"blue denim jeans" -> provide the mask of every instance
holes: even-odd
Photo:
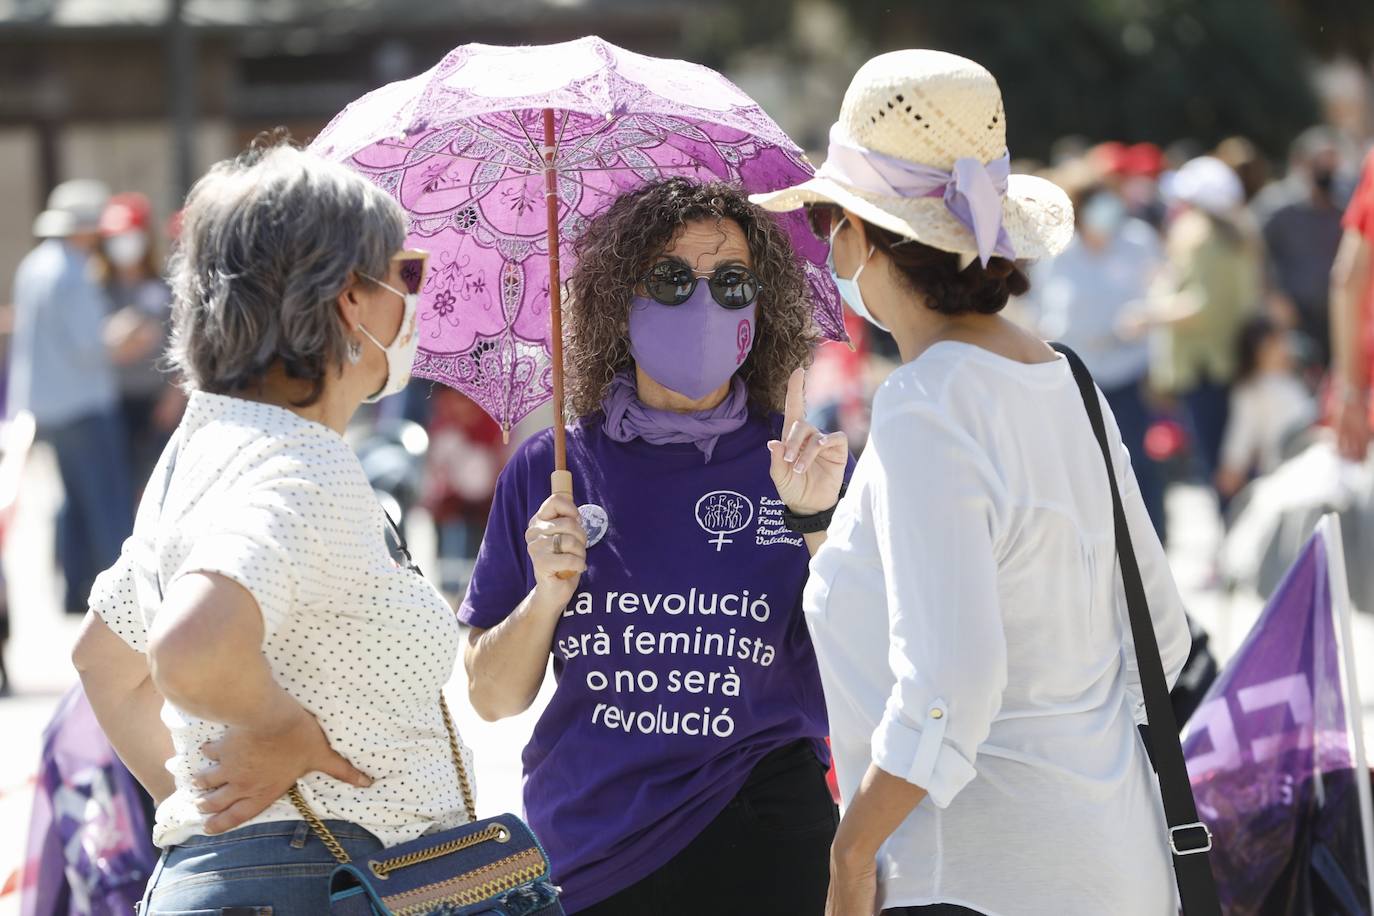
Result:
[[[127,458],[126,439],[121,417],[113,411],[91,415],[39,431],[55,450],[66,498],[57,525],[58,556],[66,581],[66,608],[69,613],[84,614],[95,577],[118,559],[124,540],[131,534],[134,509]]]
[[[1193,444],[1195,463],[1206,485],[1211,486],[1220,463],[1220,453],[1229,416],[1230,386],[1203,378],[1195,387],[1181,395],[1187,428]]]
[[[329,912],[329,880],[337,862],[308,825],[300,821],[282,821],[243,827],[215,837],[197,836],[165,851],[150,880],[139,912],[144,916],[323,916]],[[328,821],[324,822],[354,860],[362,859],[383,847],[371,833],[346,822]]]
[[[1118,388],[1103,389],[1103,393],[1117,422],[1123,441],[1129,451],[1131,463],[1145,507],[1161,541],[1166,541],[1164,480],[1161,470],[1149,456],[1145,448],[1146,436],[1153,419],[1145,399],[1143,381],[1137,381]]]

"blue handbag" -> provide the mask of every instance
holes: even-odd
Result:
[[[511,813],[480,821],[476,820],[473,794],[446,702],[439,699],[470,824],[378,851],[363,862],[354,862],[294,787],[287,796],[338,862],[330,883],[330,916],[532,916],[564,916],[556,887],[551,883],[548,857],[527,825]]]

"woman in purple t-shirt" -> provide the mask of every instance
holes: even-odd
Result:
[[[822,914],[836,811],[825,783],[827,717],[815,659],[799,606],[810,553],[801,531],[825,526],[848,470],[844,435],[822,435],[802,419],[802,368],[816,339],[803,274],[783,231],[734,187],[671,178],[620,197],[581,237],[570,305],[568,462],[576,477],[577,499],[548,495],[553,459],[550,433],[537,436],[520,449],[500,477],[488,530],[460,616],[473,627],[466,656],[472,704],[488,720],[517,714],[530,707],[552,654],[558,686],[524,753],[526,815],[550,856],[569,913],[610,914],[740,912]]]

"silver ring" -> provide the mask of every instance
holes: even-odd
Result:
[[[562,543],[563,535],[561,533],[553,535],[553,554],[563,554]]]

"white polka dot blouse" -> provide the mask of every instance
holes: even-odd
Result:
[[[439,703],[440,691],[449,678],[459,646],[459,622],[440,594],[423,577],[395,562],[386,540],[386,519],[355,454],[337,433],[281,407],[196,391],[181,426],[171,483],[164,488],[167,454],[153,474],[119,561],[98,579],[90,604],[112,630],[141,653],[160,603],[159,574],[164,587],[191,571],[216,573],[239,583],[255,597],[264,621],[263,651],[278,682],[319,720],[334,749],[375,780],[369,788],[357,788],[317,773],[302,778],[301,791],[317,815],[361,825],[389,846],[467,821]],[[168,704],[162,719],[170,726],[176,755],[167,763],[177,789],[158,809],[153,842],[167,848],[203,831],[204,816],[196,810],[190,778],[208,763],[198,749],[224,731],[224,726],[190,716]],[[284,798],[249,823],[300,819]]]

